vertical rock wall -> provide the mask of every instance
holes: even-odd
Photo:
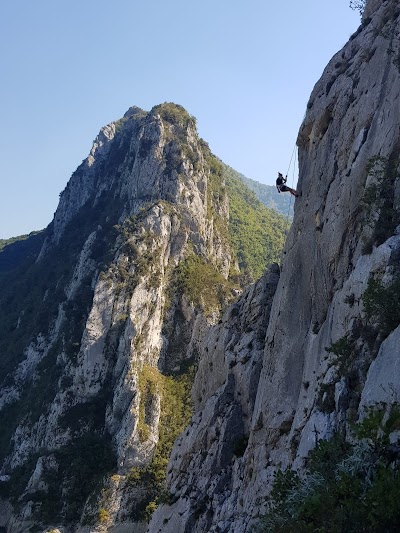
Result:
[[[226,417],[226,404],[233,406],[233,400],[225,401],[227,390],[249,397],[248,377],[245,372],[234,378],[232,372],[225,377],[220,370],[228,365],[231,357],[227,346],[223,356],[205,357],[217,369],[208,382],[208,393],[203,391],[192,424],[179,441],[184,453],[176,447],[170,463],[170,487],[177,500],[172,506],[158,509],[148,531],[210,531],[243,533],[251,530],[252,525],[265,510],[265,503],[275,470],[291,465],[301,468],[304,459],[318,438],[328,438],[339,428],[346,432],[346,425],[363,413],[363,407],[382,400],[394,402],[399,386],[397,367],[400,356],[396,330],[383,342],[379,330],[367,321],[362,298],[371,277],[379,278],[389,286],[397,268],[400,240],[393,221],[384,220],[380,203],[366,205],[370,185],[386,189],[391,211],[397,215],[399,208],[399,176],[389,170],[400,157],[400,7],[396,1],[375,2],[370,0],[367,4],[362,24],[343,49],[332,58],[312,92],[298,138],[300,169],[298,189],[303,195],[296,200],[294,220],[284,250],[280,278],[273,302],[265,342],[262,371],[259,379],[247,446],[242,457],[229,463],[230,475],[215,485],[215,463],[209,455],[226,441],[224,432],[213,434],[213,444],[201,438],[207,427],[211,430],[219,416]],[[352,339],[356,347],[356,360],[352,362],[353,378],[346,375],[326,348],[346,337]],[[242,412],[235,415],[238,428],[246,422]],[[205,462],[188,460],[195,451]],[[199,434],[199,420],[207,420],[203,432]],[[211,422],[207,405],[213,405]],[[240,344],[241,340],[232,332],[234,342]],[[386,170],[381,172],[377,168],[381,163]],[[215,412],[220,401],[222,407]]]

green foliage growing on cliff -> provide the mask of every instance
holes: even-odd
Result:
[[[286,219],[274,210],[265,207],[262,203],[244,182],[246,178],[221,162],[218,158],[213,155],[207,143],[201,139],[199,141],[205,163],[209,170],[207,189],[207,217],[213,220],[214,230],[225,243],[229,243],[237,259],[240,272],[246,274],[245,279],[254,280],[260,277],[268,264],[279,261],[288,227]],[[182,152],[192,163],[197,170],[199,162],[198,155],[186,143],[186,138],[179,133],[179,128],[187,128],[190,124],[195,125],[194,117],[190,116],[185,109],[178,105],[169,103],[165,103],[154,108],[166,122],[172,125],[177,125],[178,129],[175,134],[182,144]],[[166,165],[166,172],[170,175],[173,169],[178,172],[181,159],[181,152],[173,149],[173,145],[167,154]],[[229,221],[227,217],[226,205],[227,195],[229,200]]]
[[[0,463],[12,449],[12,435],[21,420],[34,424],[41,415],[46,416],[49,405],[56,395],[63,370],[59,354],[63,351],[72,363],[76,358],[79,348],[82,335],[93,299],[92,276],[87,276],[67,303],[65,289],[70,282],[74,267],[86,240],[95,227],[97,231],[96,245],[93,249],[98,265],[105,264],[110,260],[115,234],[113,227],[119,216],[117,202],[111,205],[103,195],[91,210],[84,206],[67,226],[61,241],[43,261],[35,262],[46,233],[32,235],[26,240],[6,246],[0,254],[0,265],[7,250],[20,244],[31,246],[36,251],[12,268],[0,273],[0,329],[2,333],[0,340],[0,383],[2,387],[13,386],[12,372],[25,357],[25,349],[41,334],[45,337],[49,334],[62,305],[65,318],[55,340],[37,366],[35,379],[27,381],[18,399],[0,411]],[[68,378],[62,379],[60,384],[62,388]]]
[[[33,231],[28,234],[26,234],[6,239],[0,239],[0,252],[7,246],[11,245],[12,244],[27,240],[31,237],[35,235],[39,235],[43,232],[41,231]]]
[[[154,106],[152,110],[158,112],[163,120],[171,124],[175,125],[179,125],[186,128],[190,125],[196,125],[196,119],[187,112],[185,108],[178,104],[173,103],[169,102],[165,102],[165,103]]]
[[[98,518],[97,516],[98,521],[100,524],[104,524],[108,522],[110,519],[110,515],[108,511],[104,508],[100,508],[98,512]]]
[[[325,349],[329,353],[334,353],[335,359],[332,363],[338,367],[338,371],[340,375],[344,375],[348,373],[356,355],[355,343],[353,339],[347,336],[341,338],[330,346]]]
[[[400,275],[398,274],[389,285],[385,286],[380,279],[371,277],[368,282],[367,288],[363,295],[363,299],[364,307],[368,320],[376,323],[380,334],[385,339],[400,323]]]
[[[142,442],[146,441],[148,439],[151,430],[149,417],[155,410],[155,401],[161,397],[161,392],[163,389],[163,375],[155,368],[145,364],[139,373],[138,378],[140,397],[138,427],[139,437]]]
[[[194,366],[190,367],[187,372],[174,376],[167,376],[162,374],[155,368],[145,364],[139,374],[140,403],[139,418],[139,433],[144,440],[149,437],[150,431],[146,417],[146,409],[153,401],[156,395],[160,396],[161,404],[160,422],[158,427],[159,437],[151,463],[143,468],[136,467],[131,469],[128,475],[128,483],[133,486],[144,487],[143,499],[136,503],[133,513],[134,519],[148,519],[158,502],[164,498],[165,492],[166,469],[173,445],[177,437],[189,423],[192,412],[191,389],[194,377]]]
[[[167,141],[164,150],[163,156],[165,165],[164,170],[165,175],[170,178],[174,174],[181,177],[186,173],[183,169],[183,163],[188,160],[196,171],[200,168],[199,153],[196,147],[196,143],[188,139],[188,128],[191,128],[195,139],[197,138],[196,125],[196,118],[192,116],[181,106],[177,104],[166,102],[156,106],[151,110],[159,114],[164,124],[164,135]],[[147,155],[149,147],[152,145],[151,141],[141,140],[141,148],[143,155]]]
[[[179,264],[175,272],[175,281],[174,286],[176,290],[185,294],[189,300],[198,308],[202,309],[206,315],[210,315],[214,311],[220,311],[232,298],[232,291],[235,287],[234,284],[224,278],[218,271],[215,266],[208,262],[203,258],[192,254]]]
[[[296,472],[289,469],[277,472],[268,504],[269,510],[257,531],[272,533],[300,533],[305,532],[345,533],[398,531],[400,526],[400,508],[398,504],[400,496],[400,473],[399,464],[400,456],[398,446],[390,446],[389,434],[400,427],[400,408],[395,404],[389,411],[383,407],[371,410],[363,421],[355,426],[352,443],[347,442],[338,433],[329,441],[319,441],[316,447],[310,454],[305,475],[300,477]]]
[[[261,276],[267,265],[273,262],[280,262],[280,257],[289,225],[284,217],[275,211],[266,207],[258,200],[253,192],[249,190],[233,170],[225,166],[224,171],[230,207],[229,232],[232,245],[237,255],[240,270],[249,271],[253,279],[257,279]]]
[[[39,231],[37,232],[32,232],[28,235],[25,235],[9,239],[0,241],[0,280],[7,277],[11,271],[25,268],[36,260],[37,254],[39,253],[45,237],[45,231]]]
[[[316,405],[320,411],[327,414],[333,412],[335,409],[335,386],[336,382],[329,383],[322,383],[319,385],[317,398],[316,401]]]
[[[214,219],[214,225],[221,237],[229,243],[237,260],[240,272],[244,274],[247,281],[257,279],[261,276],[268,264],[275,262],[280,262],[280,258],[289,225],[283,216],[273,209],[267,208],[246,185],[239,174],[230,167],[224,164],[212,154],[207,144],[200,140],[204,156],[210,170],[207,194],[208,217]],[[221,207],[225,202],[227,194],[229,202],[229,221]]]
[[[369,159],[366,169],[367,174],[371,180],[369,185],[365,188],[362,203],[364,210],[364,219],[365,223],[370,229],[370,235],[365,241],[363,252],[370,253],[373,246],[378,246],[383,243],[386,239],[394,234],[394,230],[400,223],[400,212],[399,207],[395,202],[395,185],[399,168],[399,160],[393,160],[380,156],[375,156]]]
[[[61,448],[54,453],[58,466],[58,470],[46,473],[45,480],[49,485],[48,493],[42,496],[41,505],[38,510],[38,515],[45,521],[54,521],[64,514],[67,521],[75,521],[79,520],[84,505],[88,497],[96,488],[101,486],[104,476],[116,470],[116,457],[109,436],[94,433],[81,436]]]
[[[217,224],[220,223],[219,229],[223,227],[222,231],[226,233],[225,227],[226,220],[221,221],[218,219],[226,214],[219,214],[220,205],[224,203],[226,192],[225,183],[223,173],[223,165],[220,160],[213,155],[209,150],[207,145],[203,142],[203,148],[205,147],[206,160],[209,166],[210,173],[209,175],[207,189],[207,212],[208,218],[213,218]]]
[[[116,285],[116,295],[129,292],[141,276],[152,270],[149,286],[157,287],[160,276],[155,264],[159,259],[159,251],[150,247],[151,235],[148,231],[135,240],[131,234],[139,229],[146,210],[119,226],[121,213],[126,212],[126,205],[114,189],[90,199],[78,212],[66,227],[61,240],[41,262],[34,262],[45,237],[51,237],[52,225],[42,234],[0,244],[0,328],[5,332],[0,341],[0,376],[10,376],[2,385],[13,386],[12,371],[25,358],[24,349],[41,334],[48,336],[60,311],[66,316],[54,342],[38,365],[32,382],[26,383],[19,399],[0,412],[0,459],[4,459],[11,450],[13,433],[22,419],[33,426],[40,416],[45,416],[58,391],[67,389],[72,383],[72,374],[63,375],[65,362],[68,369],[76,363],[83,332],[93,302],[93,287],[98,272],[104,269],[100,279],[111,279]],[[77,521],[88,495],[99,485],[102,476],[114,471],[115,459],[109,437],[102,432],[112,384],[103,382],[100,394],[86,402],[74,405],[62,415],[59,421],[61,429],[70,429],[71,442],[53,453],[59,470],[47,469],[44,478],[50,489],[32,495],[38,518],[45,520]],[[262,206],[234,173],[227,171],[219,160],[208,151],[206,159],[210,170],[207,192],[208,217],[215,231],[217,245],[222,241],[237,254],[240,269],[254,279],[259,276],[269,262],[279,260],[286,226],[283,218]],[[139,414],[139,435],[143,442],[148,438],[151,407],[154,399],[161,398],[161,412],[158,441],[152,461],[145,469],[131,471],[130,478],[145,487],[145,498],[137,505],[144,507],[136,516],[148,516],[165,488],[166,467],[174,440],[188,423],[191,413],[190,389],[193,377],[191,370],[179,376],[164,376],[151,367],[144,367],[139,377],[141,400]],[[219,273],[220,265],[215,265],[192,253],[175,270],[175,287],[207,315],[222,309],[231,298],[234,285]],[[170,163],[182,162],[182,153],[194,166],[203,164],[200,149],[183,143],[176,149],[171,145],[184,138],[183,131],[196,122],[182,107],[164,103],[157,109],[167,129],[173,133],[168,140],[171,144]],[[104,160],[101,172],[111,174],[116,183],[126,154],[126,145],[129,141],[124,125],[128,119],[122,119],[115,124],[120,140],[113,144],[108,157]],[[68,299],[66,291],[85,243],[90,234],[95,240],[91,247],[89,260],[93,267]],[[114,322],[106,341],[106,354],[111,370],[118,340],[128,315],[121,307],[119,319]],[[31,457],[23,469],[12,474],[17,501],[34,469],[36,457]],[[122,260],[111,269],[110,264],[119,245],[129,259],[125,265]],[[12,247],[22,249],[21,260],[8,262],[4,259]],[[246,442],[239,442],[235,451],[239,456],[244,451]],[[231,216],[228,222],[227,197],[231,203]],[[83,173],[82,166],[76,172],[78,176]]]
[[[332,413],[335,409],[335,392],[336,384],[345,376],[347,384],[349,390],[354,397],[359,397],[359,393],[358,389],[359,385],[361,367],[359,358],[360,350],[353,335],[347,335],[340,338],[330,346],[325,348],[327,354],[332,354],[329,361],[329,367],[335,367],[335,372],[328,383],[320,383],[317,392],[316,405],[321,412],[326,413]],[[324,358],[328,359],[329,355]]]
[[[119,217],[117,200],[111,206],[104,194],[90,210],[85,205],[67,226],[61,241],[43,261],[36,262],[37,255],[41,248],[35,245],[35,254],[14,268],[0,275],[0,330],[5,333],[0,337],[0,351],[2,355],[0,362],[0,376],[4,376],[24,358],[24,350],[40,333],[47,334],[57,316],[61,302],[66,301],[65,288],[71,279],[76,262],[88,237],[95,227],[99,229],[94,250],[98,262],[108,262],[111,257],[110,251],[116,235],[113,227]],[[76,323],[70,323],[70,328],[76,338],[85,321],[84,315],[88,312],[93,294],[90,285],[91,280],[87,278],[70,304],[72,308],[69,318],[75,313]],[[42,243],[44,235],[33,235],[23,243],[34,241],[40,238]],[[15,244],[6,247],[0,255],[0,269],[1,271],[2,255]],[[65,334],[66,342],[70,341],[68,334]],[[99,228],[99,222],[103,225]]]

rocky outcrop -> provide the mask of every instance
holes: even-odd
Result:
[[[90,199],[95,202],[101,192],[112,185],[113,175],[104,173],[104,168],[108,163],[107,159],[111,151],[115,153],[126,140],[126,134],[134,135],[139,129],[145,114],[140,108],[132,107],[120,121],[112,123],[102,128],[94,141],[88,156],[73,174],[66,187],[60,196],[60,201],[55,214],[53,222],[54,227],[52,239],[58,243],[67,224],[86,203]],[[125,130],[118,143],[113,143],[116,135],[121,129]],[[114,168],[113,173],[119,170]]]
[[[249,437],[243,457],[220,466],[218,452],[226,444],[226,433],[212,431],[216,420],[226,418],[236,396],[247,398],[250,387],[246,373],[224,375],[221,371],[232,360],[229,350],[212,362],[216,370],[197,405],[196,413],[180,444],[183,453],[176,447],[169,466],[171,491],[178,501],[158,509],[148,531],[168,531],[212,531],[241,533],[250,529],[264,511],[274,472],[291,465],[301,470],[305,458],[317,439],[327,439],[339,430],[345,433],[350,423],[362,415],[367,406],[398,401],[399,386],[396,371],[400,353],[396,341],[398,328],[385,339],[382,323],[365,306],[366,299],[371,298],[372,279],[382,291],[392,286],[398,274],[399,239],[396,228],[400,208],[398,162],[400,155],[400,134],[398,124],[400,100],[400,40],[400,10],[396,1],[375,2],[371,0],[367,3],[363,23],[344,48],[333,57],[311,95],[298,139],[300,170],[298,188],[303,195],[296,200],[294,220],[284,250],[280,278],[273,302],[265,340],[262,368],[253,411],[235,413],[235,428]],[[334,347],[341,341],[352,347],[338,357]],[[206,434],[209,427],[212,444],[202,436]],[[200,460],[200,449],[211,452]],[[246,342],[243,334],[243,342],[234,335],[235,343]],[[216,463],[223,474],[216,476]],[[244,429],[245,420],[250,431]]]

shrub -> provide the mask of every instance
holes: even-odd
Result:
[[[330,346],[325,348],[328,353],[332,353],[335,355],[335,359],[332,363],[338,366],[338,371],[340,375],[345,375],[349,371],[351,366],[354,361],[356,354],[355,342],[350,337],[346,336],[341,338]]]
[[[389,237],[393,234],[395,229],[400,222],[400,213],[394,202],[394,190],[399,164],[399,160],[393,160],[380,156],[375,156],[369,159],[366,169],[367,175],[371,177],[371,184],[365,189],[362,201],[364,212],[364,221],[366,225],[370,227],[372,232],[370,238],[365,242],[364,246],[363,253],[370,253],[374,245],[380,245]]]
[[[385,410],[383,405],[380,409],[369,408],[367,415],[365,416],[363,420],[354,426],[353,431],[358,439],[367,439],[372,442],[377,442],[381,446],[388,446],[390,442],[390,434],[394,431],[400,429],[400,407],[397,403],[392,405],[388,414]]]
[[[150,434],[150,428],[148,424],[149,413],[151,413],[152,405],[156,395],[161,395],[163,383],[162,382],[162,376],[157,369],[148,365],[144,365],[139,375],[139,387],[140,395],[139,416],[138,427],[139,437],[142,442],[146,441]]]
[[[224,278],[218,271],[215,266],[208,262],[203,258],[192,254],[179,264],[175,272],[175,281],[174,286],[178,291],[183,292],[196,307],[200,308],[208,315],[214,311],[226,306],[232,298],[232,291],[234,284]]]
[[[400,276],[398,273],[390,285],[385,287],[381,280],[371,277],[368,282],[367,288],[363,295],[364,308],[368,319],[374,321],[378,327],[380,333],[384,339],[400,324]]]
[[[352,443],[346,442],[342,436],[337,434],[329,441],[319,441],[316,447],[310,454],[305,475],[301,477],[296,472],[289,469],[276,473],[268,504],[268,514],[261,520],[259,531],[294,533],[316,531],[338,533],[354,533],[364,531],[398,531],[400,524],[400,509],[398,505],[400,494],[399,452],[388,449],[389,434],[400,421],[400,408],[395,404],[386,416],[382,409],[373,409],[365,419],[355,427]]]
[[[153,514],[157,507],[157,502],[155,501],[150,501],[147,505],[145,509],[145,518],[147,522],[149,522],[152,515]]]
[[[105,509],[103,508],[101,508],[98,513],[98,521],[102,524],[108,522],[110,518],[109,512]]]

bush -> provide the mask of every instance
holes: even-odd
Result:
[[[367,175],[372,178],[371,183],[365,190],[362,201],[364,212],[364,222],[372,231],[371,235],[364,245],[363,253],[370,253],[374,245],[378,246],[394,233],[395,229],[400,222],[400,213],[394,202],[394,189],[399,166],[399,160],[390,160],[381,156],[375,156],[369,159],[366,169]]]
[[[319,441],[315,449],[311,452],[304,477],[289,469],[276,473],[268,504],[269,509],[267,515],[261,520],[259,531],[273,533],[323,532],[344,533],[398,531],[400,526],[400,508],[398,504],[400,493],[399,451],[390,450],[388,446],[390,433],[400,421],[400,408],[395,404],[388,415],[381,409],[372,410],[363,422],[355,426],[351,445],[338,433],[330,441]]]
[[[332,363],[338,366],[338,371],[340,375],[344,375],[348,373],[356,356],[356,349],[354,340],[347,336],[341,338],[330,346],[325,348],[328,353],[332,353],[335,355],[335,359]]]
[[[101,508],[98,513],[98,522],[102,524],[108,522],[110,518],[110,516],[107,510],[103,508]]]
[[[363,295],[364,308],[368,319],[376,323],[382,337],[385,338],[400,324],[400,275],[397,275],[391,284],[385,287],[382,282],[378,279],[371,277],[368,282],[367,288]]]
[[[156,501],[153,501],[149,502],[145,509],[145,518],[147,522],[149,522],[151,518],[152,514],[153,514],[157,507],[157,503]]]
[[[175,272],[175,281],[174,285],[178,291],[182,291],[196,307],[201,308],[207,316],[216,310],[220,311],[232,298],[232,289],[235,288],[234,284],[224,278],[218,271],[215,266],[208,262],[203,258],[192,254],[179,264]]]

